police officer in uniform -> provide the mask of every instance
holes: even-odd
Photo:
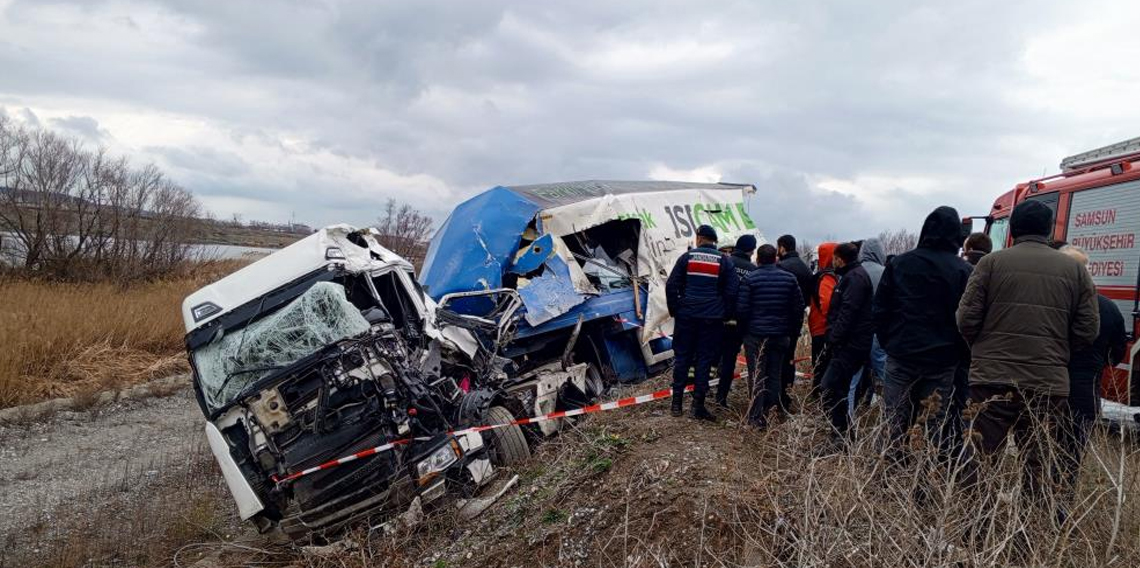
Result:
[[[674,369],[671,411],[674,416],[682,416],[682,397],[690,370],[694,370],[693,417],[705,420],[715,420],[705,406],[710,371],[719,361],[724,320],[731,315],[737,291],[738,279],[732,262],[716,249],[717,235],[713,227],[702,224],[697,230],[694,247],[679,257],[666,283],[667,305],[671,316],[675,318],[673,339]]]

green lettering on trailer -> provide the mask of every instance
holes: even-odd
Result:
[[[741,219],[744,224],[745,228],[750,229],[755,229],[756,225],[745,210],[745,204],[742,202],[737,202],[736,205],[736,209]]]

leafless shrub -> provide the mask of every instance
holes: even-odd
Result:
[[[917,246],[918,240],[918,236],[910,232],[906,229],[899,229],[894,231],[884,231],[880,233],[878,237],[882,244],[887,255],[897,255],[912,250]]]
[[[417,265],[421,262],[426,251],[427,242],[432,235],[433,219],[407,203],[398,203],[392,198],[386,202],[383,215],[378,218],[376,228],[379,233],[378,239],[381,245]]]
[[[152,278],[169,272],[189,258],[189,244],[200,229],[200,206],[193,195],[168,178],[156,166],[132,167],[125,158],[112,158],[104,147],[90,152],[76,140],[42,129],[26,129],[0,117],[0,254],[0,262],[18,265],[24,274],[71,280]]]
[[[806,239],[799,242],[797,248],[800,256],[804,263],[811,267],[815,261],[817,245]]]

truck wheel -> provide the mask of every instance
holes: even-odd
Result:
[[[587,368],[585,375],[586,396],[591,403],[596,402],[605,391],[605,383],[601,373],[595,364],[590,363]]]
[[[483,432],[484,438],[487,444],[490,461],[495,466],[509,466],[520,462],[530,457],[530,448],[522,431],[518,424]],[[506,409],[500,406],[493,406],[487,412],[485,417],[487,425],[511,423],[515,417]]]

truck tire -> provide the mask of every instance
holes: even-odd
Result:
[[[585,385],[586,389],[585,393],[591,404],[597,401],[606,390],[606,386],[602,375],[598,368],[594,363],[590,363],[587,368],[585,375]]]
[[[494,466],[508,466],[516,464],[530,457],[530,450],[526,439],[521,429],[517,424],[505,427],[486,431],[483,434],[488,447],[489,459]],[[505,424],[513,421],[514,417],[508,410],[500,406],[492,406],[485,414],[486,424]]]

